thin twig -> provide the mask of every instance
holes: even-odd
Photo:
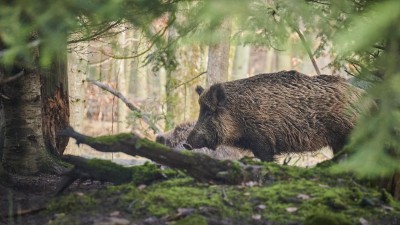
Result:
[[[178,85],[173,88],[176,89],[183,85],[187,84],[196,79],[204,74],[205,74],[208,72],[206,71],[203,72],[197,75],[189,80],[179,84]]]
[[[118,20],[102,30],[99,31],[94,34],[90,35],[91,36],[84,37],[80,39],[72,40],[67,42],[68,44],[72,44],[80,42],[92,40],[97,37],[103,34],[116,26],[121,23],[121,20]]]
[[[304,36],[299,29],[298,29],[293,26],[292,27],[293,29],[299,36],[305,49],[307,52],[317,74],[317,75],[321,75],[321,73],[319,69],[315,59],[314,58],[310,48]]]
[[[155,133],[159,133],[163,130],[155,124],[151,122],[151,119],[145,114],[144,114],[140,108],[131,102],[123,95],[119,92],[108,86],[98,81],[87,79],[87,81],[99,87],[104,90],[108,91],[109,92],[118,98],[123,102],[126,104],[126,105],[131,111],[138,112],[144,122],[146,122],[149,126],[154,132]]]
[[[26,71],[22,70],[20,72],[12,76],[4,78],[0,78],[0,85],[14,81],[21,77],[26,73],[24,72]]]
[[[9,214],[0,215],[0,217],[9,218],[13,217],[15,218],[23,216],[26,216],[38,213],[42,211],[47,209],[47,207],[45,206],[41,206],[41,207],[29,209],[23,210],[19,210],[19,211],[12,214],[11,215]]]
[[[331,6],[331,3],[324,2],[320,1],[312,0],[308,0],[308,2],[310,2],[323,5],[330,6]]]
[[[150,39],[151,44],[150,44],[148,48],[147,48],[143,51],[134,55],[127,56],[123,56],[119,55],[109,54],[105,51],[102,48],[100,51],[102,54],[108,57],[115,59],[130,59],[137,58],[143,55],[151,50],[156,43],[156,39],[165,35],[166,31],[167,31],[171,24],[170,23],[162,29],[155,33]]]

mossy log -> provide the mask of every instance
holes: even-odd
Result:
[[[79,179],[84,180],[88,179],[103,182],[111,182],[115,184],[133,183],[136,184],[149,184],[157,180],[161,180],[168,176],[155,166],[155,164],[146,164],[140,167],[126,167],[119,165],[107,160],[97,159],[88,159],[81,157],[72,155],[62,156],[62,160],[63,160],[75,166],[72,169],[66,173],[63,179],[57,188],[56,195],[62,193],[65,189],[75,181]]]
[[[222,161],[215,159],[203,154],[186,151],[176,151],[171,149],[166,146],[149,140],[144,138],[140,138],[132,134],[121,134],[106,136],[92,137],[81,134],[75,131],[71,128],[68,128],[58,134],[61,136],[66,136],[74,138],[78,144],[85,144],[101,152],[122,152],[134,156],[141,156],[149,159],[155,162],[172,168],[181,170],[198,181],[219,184],[239,184],[250,181],[258,181],[262,176],[262,167],[251,165],[244,165],[235,161]]]

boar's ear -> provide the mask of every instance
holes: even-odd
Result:
[[[202,86],[198,85],[197,85],[195,90],[199,96],[204,92],[204,88]]]
[[[214,106],[221,106],[225,105],[226,101],[226,96],[225,91],[222,85],[220,84],[216,84],[211,86],[209,91],[211,96],[211,101]]]

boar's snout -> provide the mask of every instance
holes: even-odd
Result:
[[[215,150],[216,146],[211,145],[209,141],[207,140],[207,136],[203,134],[200,132],[192,132],[189,136],[185,144],[184,143],[184,147],[188,149],[188,150],[197,149],[205,147]]]
[[[156,136],[156,142],[159,143],[163,144],[169,147],[173,147],[171,144],[170,140],[163,135],[160,135],[160,134]]]

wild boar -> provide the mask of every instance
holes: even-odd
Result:
[[[344,79],[337,76],[322,75],[312,77],[293,71],[282,71],[277,73],[261,74],[249,78],[216,84],[205,90],[199,86],[196,90],[199,95],[200,112],[197,123],[187,138],[186,149],[207,147],[214,150],[220,145],[227,145],[251,150],[255,156],[264,161],[273,161],[275,156],[284,153],[296,153],[316,151],[326,146],[330,146],[335,154],[342,149],[359,115],[359,111],[355,104],[362,94],[361,90],[347,83]]]

